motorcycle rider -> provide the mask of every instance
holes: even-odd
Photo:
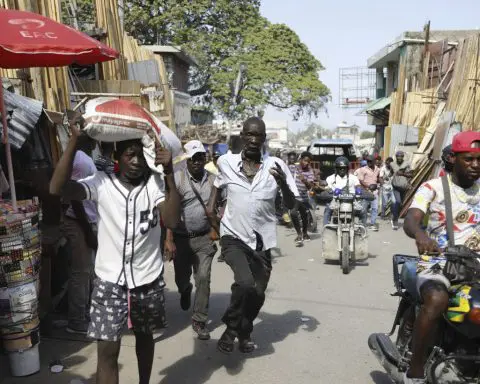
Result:
[[[458,134],[453,138],[451,159],[452,167],[451,172],[448,176],[451,192],[452,210],[454,229],[455,245],[464,245],[475,251],[480,251],[480,219],[479,215],[480,191],[480,132],[467,131]],[[450,282],[442,273],[441,261],[437,258],[423,261],[423,259],[418,263],[416,284],[422,305],[413,327],[412,356],[410,367],[404,378],[404,383],[411,384],[418,384],[425,383],[424,365],[426,361],[427,354],[433,343],[436,327],[443,314],[448,308]],[[447,247],[448,241],[447,234],[444,196],[441,178],[437,178],[424,183],[415,194],[414,200],[407,214],[404,225],[405,233],[415,240],[420,255],[436,253]],[[428,216],[428,223],[425,230],[423,222]]]
[[[350,163],[348,159],[343,156],[339,156],[335,161],[335,173],[326,178],[327,190],[332,191],[336,189],[340,189],[342,190],[348,187],[348,192],[355,195],[355,188],[361,186],[359,179],[354,175],[348,172]],[[325,225],[329,224],[332,214],[332,210],[327,203],[324,213],[323,224]]]

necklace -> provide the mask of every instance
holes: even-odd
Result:
[[[448,177],[450,187],[453,191],[455,195],[456,199],[462,203],[472,205],[478,205],[480,202],[480,194],[479,185],[476,183],[471,187],[467,189],[464,189],[458,186],[451,180],[451,176]]]

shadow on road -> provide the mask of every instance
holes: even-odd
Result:
[[[10,376],[9,364],[6,356],[1,356],[0,361],[0,383],[5,384],[36,384],[40,383],[59,384],[67,384],[76,379],[85,384],[95,382],[94,377],[87,377],[68,371],[70,369],[83,364],[87,361],[87,357],[79,353],[79,351],[90,344],[89,342],[80,342],[75,340],[57,339],[43,338],[39,346],[40,352],[40,362],[41,370],[36,374],[26,377],[19,377],[15,378]],[[57,374],[51,373],[49,367],[51,363],[56,361],[60,362],[64,366],[64,371]]]
[[[195,340],[194,347],[192,354],[179,360],[172,365],[162,370],[160,374],[165,376],[159,384],[198,384],[207,383],[213,374],[218,370],[224,368],[230,376],[235,376],[241,372],[248,359],[252,359],[272,354],[275,352],[274,344],[281,342],[290,335],[299,332],[314,332],[320,323],[314,318],[298,310],[292,310],[282,314],[272,314],[261,312],[259,316],[252,335],[258,347],[251,355],[245,355],[236,350],[230,355],[223,354],[216,349],[217,339],[206,342]],[[229,294],[218,294],[213,296],[211,301],[217,303],[221,302],[225,304],[225,310],[229,298]],[[212,313],[212,318],[217,315]]]
[[[385,373],[380,371],[374,371],[370,373],[373,383],[378,384],[392,384],[393,382],[391,378]]]

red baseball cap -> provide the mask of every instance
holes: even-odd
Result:
[[[480,132],[472,131],[464,131],[466,132],[461,132],[455,135],[452,142],[452,153],[471,152],[480,152]]]

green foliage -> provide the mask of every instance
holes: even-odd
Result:
[[[360,135],[360,139],[367,139],[374,138],[375,136],[375,132],[367,131],[362,131]]]
[[[281,24],[272,24],[260,14],[260,0],[124,0],[125,30],[145,45],[178,45],[197,60],[199,67],[191,69],[191,94],[195,96],[198,104],[213,107],[216,111],[229,118],[238,118],[253,114],[261,115],[267,106],[290,110],[296,119],[303,115],[316,116],[322,109],[330,91],[319,79],[318,72],[323,69],[321,64],[288,26]],[[77,13],[79,21],[92,21],[94,14],[93,0],[76,0],[79,8]],[[241,63],[246,66],[238,97],[234,98],[233,91]]]
[[[90,26],[95,24],[95,6],[93,0],[76,0],[77,8],[74,10],[78,27],[81,31],[85,31],[89,29]],[[69,25],[75,27],[75,18],[71,10],[69,10],[70,1],[66,0],[61,0],[62,22]]]
[[[314,123],[310,123],[305,129],[299,132],[295,136],[295,142],[302,140],[310,141],[315,139],[322,138],[331,138],[333,134],[332,130],[325,128],[318,124]]]
[[[240,51],[237,55],[225,58],[220,64],[220,68],[212,74],[212,94],[219,104],[226,115],[234,114],[248,114],[257,113],[266,106],[270,105],[279,109],[291,109],[294,118],[298,118],[303,114],[316,116],[323,106],[329,93],[328,88],[318,79],[318,72],[323,69],[321,64],[301,41],[294,31],[284,24],[271,24],[264,18],[261,23],[250,29],[245,33],[243,45]],[[246,67],[243,86],[238,100],[234,100],[231,96],[231,84],[235,81],[240,63],[244,63]]]

